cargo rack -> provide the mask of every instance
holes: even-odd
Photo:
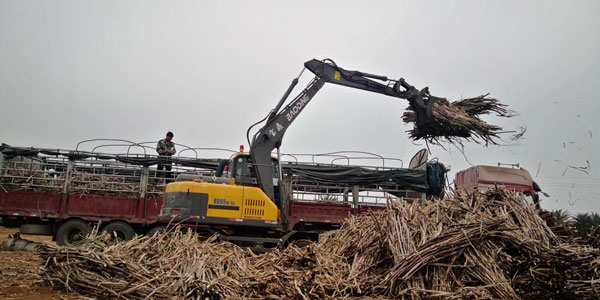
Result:
[[[143,142],[139,143],[120,139],[93,139],[79,142],[73,150],[21,147],[14,147],[4,144],[0,148],[0,188],[4,190],[23,190],[46,191],[54,193],[116,195],[128,197],[159,197],[170,180],[163,178],[161,172],[156,169],[158,163],[171,162],[173,178],[180,174],[188,174],[213,177],[220,162],[229,159],[239,151],[222,148],[191,147],[177,143],[178,154],[170,158],[149,154],[155,151],[155,142]],[[311,202],[324,202],[379,205],[385,205],[389,199],[424,200],[425,193],[414,191],[394,182],[388,182],[348,184],[320,181],[302,176],[290,170],[295,166],[334,167],[360,167],[365,169],[379,171],[403,169],[403,160],[396,158],[390,158],[363,151],[340,151],[320,154],[281,154],[284,176],[288,180],[287,189],[293,200]],[[220,157],[203,157],[206,152],[217,152]],[[104,152],[108,148],[119,148],[125,152]],[[355,163],[357,162],[376,162],[376,164]]]

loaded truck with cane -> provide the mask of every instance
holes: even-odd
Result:
[[[116,234],[119,239],[128,240],[136,234],[151,234],[164,228],[167,222],[161,223],[159,219],[164,200],[173,201],[183,194],[164,193],[167,182],[155,167],[164,157],[141,154],[115,154],[92,151],[16,147],[2,144],[0,148],[0,225],[18,228],[24,234],[51,235],[60,245],[73,245],[96,226],[99,231]],[[422,199],[437,182],[429,183],[428,172],[422,167],[411,169],[403,168],[401,160],[364,152],[352,153],[337,152],[310,155],[302,161],[301,154],[287,154],[294,160],[282,162],[284,176],[289,199],[295,199],[290,205],[289,223],[290,228],[303,229],[306,238],[326,229],[337,228],[343,219],[351,214],[383,208],[389,197],[411,200]],[[180,156],[170,158],[174,172],[182,180],[196,180],[193,185],[202,186],[197,180],[204,179],[212,183],[234,182],[249,184],[256,182],[250,177],[249,152],[228,150],[232,155],[231,159],[190,157]],[[229,221],[247,227],[250,232],[255,223],[270,223],[259,219],[270,217],[262,208],[258,197],[250,198],[251,193],[244,193],[249,202],[239,210],[223,209],[228,215],[214,215],[213,209],[233,206],[230,189],[226,193],[214,194],[205,218],[199,218],[196,228],[205,233],[228,232]],[[356,166],[353,161],[373,161],[378,163]],[[169,205],[168,215],[177,212],[173,205]],[[428,165],[421,154],[418,165]],[[221,185],[218,191],[227,191],[227,186]],[[254,236],[261,237],[263,233],[259,229]],[[199,203],[193,199],[194,211]],[[340,160],[344,161],[344,165],[336,164]],[[244,215],[235,215],[243,210]],[[243,191],[243,185],[236,192]]]
[[[534,203],[539,208],[540,194],[548,195],[542,191],[540,187],[532,178],[531,173],[515,164],[516,168],[512,168],[502,167],[500,163],[498,166],[477,165],[456,173],[455,180],[455,185],[456,189],[462,188],[467,189],[474,189],[483,192],[497,188],[501,188],[522,193]]]

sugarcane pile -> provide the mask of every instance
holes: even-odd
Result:
[[[480,118],[481,115],[494,114],[501,117],[511,117],[517,114],[513,111],[509,110],[505,104],[500,103],[497,99],[489,98],[487,94],[476,97],[451,102],[446,99],[430,96],[427,91],[420,91],[426,95],[418,95],[428,100],[419,99],[419,101],[427,101],[432,107],[430,111],[424,109],[415,103],[416,100],[408,100],[412,103],[403,114],[403,121],[406,123],[414,123],[414,128],[408,131],[410,137],[414,140],[418,140],[422,139],[435,144],[445,141],[452,143],[462,144],[462,139],[489,144],[496,144],[502,129],[501,127],[487,123]],[[418,120],[417,115],[422,119]]]
[[[454,197],[425,203],[392,202],[387,209],[349,218],[340,229],[323,234],[319,242],[303,247],[292,245],[284,249],[258,255],[226,242],[215,242],[215,237],[201,241],[195,233],[176,230],[148,237],[137,237],[126,243],[113,243],[108,236],[89,235],[83,247],[73,249],[46,244],[41,253],[46,262],[40,273],[45,281],[82,295],[100,299],[127,298],[131,299],[166,298],[228,299],[233,298],[283,298],[306,299],[363,297],[409,299],[557,299],[596,299],[600,291],[600,252],[596,249],[565,242],[555,235],[535,208],[520,195],[502,190],[482,194],[475,192],[459,192]]]

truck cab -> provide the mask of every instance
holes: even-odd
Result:
[[[478,165],[461,171],[456,174],[455,181],[455,188],[475,189],[481,192],[485,192],[496,187],[501,187],[509,190],[523,193],[526,197],[530,199],[539,207],[539,192],[541,191],[539,187],[527,170],[520,168],[509,168],[492,166]]]

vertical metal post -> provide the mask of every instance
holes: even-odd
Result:
[[[283,175],[280,157],[281,157],[280,150],[280,148],[277,148],[278,174],[279,183],[278,184],[280,198],[281,216],[281,220],[283,224],[287,224],[287,200],[287,194],[285,190],[285,184],[283,180]]]
[[[147,191],[149,174],[149,166],[144,166],[142,169],[141,175],[140,178],[140,184],[139,195],[140,199],[144,199],[146,195]]]
[[[65,177],[63,193],[65,194],[69,194],[71,192],[72,180],[73,171],[74,165],[74,160],[73,160],[70,158],[69,158],[66,172]]]
[[[4,160],[4,156],[0,151],[0,176],[2,173],[3,166]]]
[[[277,152],[278,168],[277,172],[278,171],[279,184],[280,186],[283,181],[283,175],[280,157],[280,150],[281,149],[277,148]]]
[[[353,205],[355,209],[359,207],[359,186],[357,185],[354,186],[352,186],[352,187]]]
[[[292,182],[291,177],[288,177],[288,178],[284,180],[285,187],[286,193],[286,199],[293,199],[293,193]]]

